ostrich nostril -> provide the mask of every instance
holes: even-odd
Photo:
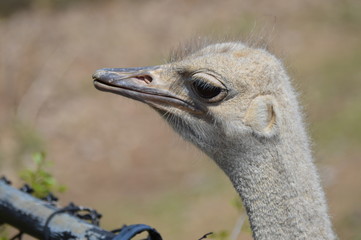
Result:
[[[136,76],[135,78],[143,81],[148,84],[150,84],[153,80],[153,78],[151,76],[147,75],[143,75],[139,76]]]

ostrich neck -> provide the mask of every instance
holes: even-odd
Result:
[[[284,134],[271,141],[261,141],[243,142],[237,147],[242,149],[236,153],[222,152],[214,157],[216,161],[229,177],[242,199],[249,218],[254,238],[258,240],[269,239],[276,239],[281,240],[288,239],[335,239],[327,212],[327,208],[323,191],[321,187],[316,169],[313,163],[306,135],[303,129],[295,129],[289,126],[288,134]],[[296,132],[297,136],[292,135],[291,132]]]

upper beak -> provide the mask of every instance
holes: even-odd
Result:
[[[165,65],[157,66],[134,68],[106,68],[98,70],[93,74],[94,85],[98,90],[110,92],[114,93],[146,103],[157,109],[166,111],[171,107],[176,107],[190,112],[199,113],[204,112],[197,105],[186,100],[184,96],[174,93],[170,88],[171,83],[165,79],[163,72],[167,70],[167,68]]]

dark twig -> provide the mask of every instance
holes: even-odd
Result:
[[[202,240],[207,238],[208,236],[213,234],[213,232],[210,232],[205,234],[200,238],[197,240]]]

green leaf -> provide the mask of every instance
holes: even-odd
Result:
[[[36,165],[41,165],[45,158],[45,153],[43,152],[38,152],[34,153],[32,157],[34,162],[35,162]]]
[[[35,170],[30,169],[26,169],[20,172],[21,179],[25,181],[28,185],[34,189],[34,196],[39,198],[43,198],[51,192],[64,192],[66,188],[58,184],[56,180],[52,175],[46,168],[50,166],[49,161],[46,161],[44,152],[38,152],[34,153],[32,157],[35,164]]]

